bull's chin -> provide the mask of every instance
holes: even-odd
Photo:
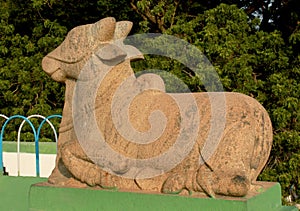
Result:
[[[55,71],[51,76],[52,79],[58,82],[65,82],[66,78],[66,74],[65,76],[64,70],[63,72],[61,69],[59,69]]]

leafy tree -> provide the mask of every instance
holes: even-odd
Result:
[[[47,20],[32,25],[28,24],[27,27],[31,27],[31,30],[16,30],[14,17],[10,16],[16,11],[20,11],[19,16],[27,15],[26,10],[22,13],[20,8],[12,8],[11,2],[8,3],[1,1],[0,6],[1,10],[0,15],[0,76],[0,112],[8,116],[18,114],[26,116],[33,114],[41,114],[45,116],[56,113],[61,113],[61,109],[63,105],[63,99],[64,87],[61,85],[52,81],[41,69],[41,61],[44,55],[55,46],[62,42],[62,38],[66,33],[66,27],[61,26],[55,22]],[[17,131],[21,121],[17,120],[7,126],[7,131]],[[16,140],[15,132],[10,134],[5,134],[4,140]],[[33,141],[33,135],[23,135],[22,140]],[[22,134],[26,134],[26,131],[31,131],[27,124]],[[57,127],[59,122],[54,120],[54,123]],[[48,131],[46,125],[44,131]]]

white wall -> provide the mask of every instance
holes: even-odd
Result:
[[[31,153],[20,153],[20,176],[36,176],[35,154]],[[40,163],[40,177],[49,177],[55,165],[56,154],[41,154],[39,155]],[[9,174],[9,176],[18,176],[17,165],[17,153],[11,152],[3,152],[3,159],[4,165],[6,168],[6,170]]]

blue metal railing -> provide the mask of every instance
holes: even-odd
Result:
[[[36,166],[36,176],[38,177],[40,176],[40,172],[39,147],[39,138],[41,129],[43,125],[47,122],[51,127],[54,133],[56,143],[57,141],[57,134],[55,129],[51,122],[49,120],[53,118],[62,118],[62,116],[57,114],[48,116],[49,117],[45,117],[41,115],[32,115],[28,117],[27,117],[20,115],[16,115],[9,117],[6,116],[0,113],[0,117],[2,117],[6,119],[6,120],[1,128],[0,141],[0,174],[3,174],[4,169],[3,158],[3,137],[5,129],[8,123],[13,119],[20,118],[18,119],[23,119],[22,123],[20,125],[18,132],[17,146],[18,166],[18,176],[20,172],[20,165],[19,167],[20,159],[20,135],[22,127],[25,122],[28,122],[33,131],[34,135],[35,148]],[[32,123],[29,119],[35,117],[42,118],[43,120],[40,124],[37,131]]]

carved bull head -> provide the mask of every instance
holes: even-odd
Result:
[[[55,80],[63,83],[68,78],[77,80],[83,66],[93,53],[101,51],[97,55],[105,64],[114,65],[119,63],[127,59],[133,60],[143,58],[142,53],[138,51],[135,47],[126,45],[126,47],[124,47],[123,41],[131,30],[133,22],[125,21],[116,22],[115,18],[109,17],[110,18],[105,18],[93,24],[84,25],[73,28],[68,34],[63,42],[54,50],[47,55],[42,61],[42,69]]]

